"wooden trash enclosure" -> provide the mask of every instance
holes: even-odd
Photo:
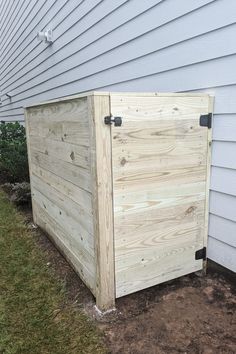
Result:
[[[26,107],[25,112],[34,222],[46,231],[95,296],[98,308],[104,310],[115,307],[115,298],[203,269],[208,229],[208,205],[211,137],[211,115],[213,108],[213,99],[205,94],[112,93],[93,92]]]

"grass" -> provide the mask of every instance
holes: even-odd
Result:
[[[47,266],[45,256],[39,249],[30,232],[24,224],[24,219],[8,201],[0,190],[0,354],[42,354],[59,354],[106,353],[100,334],[90,320],[77,308],[66,299],[66,293],[62,283]]]

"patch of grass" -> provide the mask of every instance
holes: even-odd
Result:
[[[94,325],[86,316],[66,300],[66,294],[62,283],[52,273],[48,268],[44,256],[37,246],[32,235],[24,224],[24,219],[8,201],[0,190],[0,354],[58,354],[107,353],[100,336]]]

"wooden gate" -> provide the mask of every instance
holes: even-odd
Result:
[[[200,125],[200,115],[208,113],[211,109],[211,103],[208,95],[191,96],[181,95],[127,95],[111,94],[110,99],[112,116],[122,116],[122,123],[120,127],[112,125],[112,162],[114,205],[115,278],[117,297],[202,269],[203,259],[195,260],[195,252],[206,246],[208,215],[208,190],[211,129]]]

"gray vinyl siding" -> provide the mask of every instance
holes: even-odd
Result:
[[[236,88],[236,0],[150,0],[146,1],[130,0],[79,0],[30,0],[4,1],[0,2],[0,87],[2,104],[0,108],[0,119],[9,120],[23,119],[22,106],[33,103],[91,90],[136,91],[203,91],[215,95],[213,131],[211,191],[210,200],[210,219],[208,257],[236,272]],[[52,27],[54,40],[51,46],[37,41],[36,37],[37,31]],[[7,91],[13,94],[12,100],[6,97]]]

